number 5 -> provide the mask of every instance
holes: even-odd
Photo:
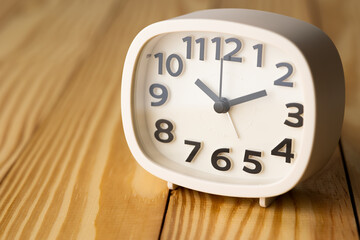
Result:
[[[245,162],[251,163],[255,165],[255,168],[249,168],[246,166],[243,167],[243,171],[248,172],[246,173],[256,174],[261,172],[262,168],[262,167],[261,163],[257,160],[251,158],[249,157],[254,156],[261,157],[262,153],[257,151],[246,150],[245,152],[244,161]]]

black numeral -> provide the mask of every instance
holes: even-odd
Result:
[[[224,40],[226,44],[234,43],[234,49],[224,55],[223,59],[227,61],[242,62],[242,57],[234,57],[240,51],[242,47],[242,41],[236,38],[228,38]],[[283,62],[276,65],[278,67],[287,67],[289,72],[279,79],[275,81],[275,85],[285,86],[292,87],[292,82],[283,82],[292,74],[293,70],[292,66],[288,63]],[[215,44],[215,59],[219,61],[221,57],[222,37],[216,37],[211,39],[211,42]],[[257,50],[257,60],[256,67],[262,67],[263,63],[263,50],[264,44],[257,44],[253,46],[253,50]],[[192,51],[193,41],[191,35],[186,37],[182,38],[183,42],[186,43],[186,59],[192,59]],[[195,39],[195,43],[200,44],[199,56],[199,60],[204,61],[205,55],[205,44],[206,38],[199,38]],[[159,56],[154,55],[158,58]]]
[[[167,143],[171,142],[174,138],[174,136],[171,131],[174,129],[173,124],[169,121],[165,119],[160,119],[156,121],[155,125],[157,130],[154,133],[155,138],[159,141],[163,143]]]
[[[159,59],[158,64],[158,74],[161,75],[163,74],[163,53],[158,53],[154,55],[154,57]]]
[[[263,51],[263,44],[256,44],[258,45],[254,45],[253,48],[255,50],[257,50],[257,67],[262,67]]]
[[[195,42],[200,44],[200,55],[199,59],[202,61],[204,61],[204,57],[205,45],[205,38],[198,38],[200,39],[196,39]]]
[[[193,150],[191,152],[188,157],[187,156],[186,162],[191,162],[194,158],[200,149],[201,147],[201,142],[192,141],[188,140],[185,140],[184,142],[185,144],[194,146]]]
[[[287,69],[287,73],[278,79],[274,81],[274,85],[289,87],[293,87],[293,82],[285,82],[285,80],[286,80],[291,76],[293,72],[293,68],[291,64],[285,62],[282,62],[277,64],[276,65],[277,68],[283,67],[286,67]]]
[[[192,38],[191,36],[187,36],[187,37],[182,38],[183,42],[187,43],[186,44],[186,59],[191,59],[192,49]],[[195,43],[200,45],[199,60],[204,61],[205,55],[205,38],[199,38],[195,40]]]
[[[171,76],[175,77],[179,76],[182,72],[183,68],[183,62],[180,56],[176,54],[172,54],[167,58],[166,63],[166,67],[167,71]],[[178,69],[175,71],[173,71],[171,67],[171,63],[174,59],[175,60],[178,62]]]
[[[271,152],[272,155],[276,156],[285,157],[286,160],[284,161],[287,163],[291,163],[291,159],[294,158],[294,154],[291,152],[292,148],[292,139],[286,138],[276,146]],[[282,150],[284,151],[281,151]]]
[[[165,86],[161,85],[162,84],[158,84],[154,83],[156,84],[152,84],[149,89],[150,95],[155,98],[160,99],[160,101],[156,102],[151,102],[151,106],[160,106],[164,104],[167,101],[168,97],[168,92]],[[161,93],[157,93],[156,90],[157,89],[161,89]]]
[[[218,154],[225,153],[229,153],[231,149],[227,148],[220,148],[213,153],[211,159],[212,166],[216,169],[220,171],[226,171],[230,169],[231,167],[231,163],[230,159],[229,159],[224,156]]]
[[[211,38],[211,42],[216,44],[215,54],[215,58],[216,60],[220,60],[220,58],[221,39],[220,37],[216,37],[212,39]]]
[[[184,37],[183,40],[182,38],[183,42],[186,42],[186,59],[191,59],[192,45],[192,37],[190,36],[186,36],[188,37]]]
[[[228,44],[229,43],[235,43],[235,49],[230,52],[224,56],[224,60],[230,61],[241,62],[242,62],[242,58],[240,57],[236,57],[232,56],[234,55],[240,51],[242,45],[240,40],[235,38],[229,38],[224,41]]]
[[[294,118],[297,119],[297,123],[296,121],[295,123],[288,120],[285,120],[284,124],[285,124],[292,127],[302,127],[303,125],[303,117],[300,115],[304,113],[304,108],[302,104],[296,103],[289,103],[285,105],[287,106],[285,107],[289,108],[293,108],[293,107],[297,108],[298,111],[294,113],[288,113],[288,117]]]
[[[183,62],[180,56],[176,54],[171,54],[166,60],[166,70],[171,76],[176,77],[180,75],[182,73],[184,66]],[[158,74],[161,75],[163,74],[163,68],[164,54],[162,53],[158,53],[154,55],[154,57],[159,59],[158,62]],[[176,70],[172,69],[171,63],[173,62],[171,61],[177,61],[178,65],[178,67]]]
[[[224,60],[229,61],[242,62],[242,58],[240,57],[235,57],[234,55],[238,53],[241,50],[242,44],[240,40],[236,38],[229,38],[224,40],[226,44],[233,43],[235,43],[235,48],[230,52],[223,56]],[[215,58],[216,60],[220,60],[221,43],[221,39],[220,37],[216,37],[210,40],[212,41],[210,42],[215,43]]]
[[[249,168],[246,166],[243,167],[243,171],[248,172],[246,173],[256,174],[260,173],[262,169],[262,167],[261,163],[257,160],[250,157],[253,156],[261,157],[261,152],[255,151],[247,150],[245,151],[244,162],[249,163],[255,164],[253,165],[256,167],[252,168]]]

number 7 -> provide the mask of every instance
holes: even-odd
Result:
[[[185,140],[184,143],[188,145],[193,145],[194,147],[190,154],[189,155],[186,160],[186,162],[191,162],[194,158],[200,149],[201,147],[201,142],[197,142],[188,140]]]

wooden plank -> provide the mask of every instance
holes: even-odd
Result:
[[[181,188],[172,192],[161,239],[206,239],[210,238],[219,239],[334,239],[359,239],[345,174],[340,153],[338,149],[333,157],[331,168],[320,176],[301,184],[288,193],[278,198],[270,208],[266,209],[258,207],[258,200],[229,198],[206,194]],[[334,17],[334,13],[319,11],[328,4],[324,2],[318,4],[308,1],[284,1],[280,0],[268,1],[229,1],[222,1],[219,7],[247,8],[274,12],[295,17],[322,27],[324,23],[323,18],[329,19]],[[328,23],[330,29],[332,22],[340,20],[337,18]],[[339,28],[345,23],[337,22]],[[353,27],[359,26],[359,24],[353,24]],[[326,17],[322,16],[327,13]],[[339,0],[338,4],[342,4]]]
[[[54,106],[68,83],[69,77],[86,56],[88,48],[94,43],[94,38],[100,34],[98,30],[103,22],[106,21],[108,11],[111,10],[112,1],[88,1],[84,12],[84,6],[81,2],[63,1],[21,1],[10,7],[8,11],[4,13],[5,17],[0,17],[0,103],[0,180],[2,179],[16,160],[34,132]]]
[[[360,90],[360,60],[360,47],[358,39],[360,39],[360,2],[356,0],[347,1],[345,5],[343,1],[332,1],[318,0],[321,10],[320,19],[322,27],[329,35],[333,40],[339,50],[343,64],[345,74],[346,90],[346,107],[342,135],[342,144],[351,182],[353,192],[358,216],[360,215],[360,181],[359,177],[360,173]]]
[[[15,164],[0,186],[0,238],[5,239],[94,239],[137,239],[142,238],[153,239],[158,237],[169,190],[164,182],[150,175],[137,165],[130,153],[123,135],[120,111],[120,83],[122,66],[128,46],[138,31],[152,22],[165,19],[204,7],[209,2],[205,1],[192,4],[193,0],[180,3],[174,1],[159,1],[155,4],[149,1],[119,1],[117,6],[112,6],[111,15],[107,16],[111,21],[105,26],[100,39],[81,65],[71,75],[67,75],[68,81],[59,101],[48,116],[41,124],[23,149]],[[77,13],[84,23],[90,20],[91,14],[83,16],[81,10],[88,6],[79,3]],[[51,74],[54,79],[63,72],[59,68]],[[33,95],[39,94],[40,88],[30,89]],[[69,30],[73,33],[72,40],[77,42],[76,30]],[[48,26],[45,21],[39,35]],[[166,11],[158,11],[160,6],[166,6]],[[78,27],[70,24],[66,28]],[[34,46],[42,50],[38,43]],[[58,42],[60,48],[65,48]],[[42,64],[49,64],[43,60]],[[59,86],[52,86],[58,90]],[[76,64],[70,61],[69,65]]]
[[[72,60],[73,53],[55,65],[43,55],[37,59],[37,71],[24,77],[25,81],[31,81],[34,75],[42,71],[39,66],[49,67],[42,78],[56,82],[62,72],[61,66],[73,67],[74,71],[66,74],[65,82],[52,87],[60,101],[55,100],[44,108],[39,106],[34,116],[42,119],[36,125],[37,131],[30,134],[26,143],[18,155],[18,160],[0,186],[0,239],[48,238],[99,239],[157,238],[159,232],[167,195],[165,183],[148,174],[134,162],[124,140],[120,118],[119,95],[121,68],[126,50],[135,34],[143,27],[155,21],[172,17],[201,8],[211,7],[207,1],[179,3],[175,1],[160,1],[156,2],[128,1],[112,7],[112,15],[108,19],[116,18],[109,31],[104,26],[104,35],[94,48],[94,53],[84,49],[81,56],[86,58],[82,64]],[[182,189],[173,192],[167,215],[162,238],[221,237],[230,238],[237,235],[258,238],[279,236],[279,238],[322,238],[353,239],[357,236],[339,153],[335,152],[333,168],[318,179],[307,182],[281,197],[268,209],[259,208],[255,200],[220,197]],[[31,65],[33,57],[42,52],[43,40],[19,41],[18,31],[14,31],[14,38],[19,44],[14,44],[11,51],[1,50],[5,59],[14,59],[22,55],[22,50],[29,51],[24,66]],[[275,1],[262,9],[271,10],[275,6],[286,14],[294,6],[301,10],[292,10],[296,17],[312,21],[313,15],[306,11],[305,7]],[[76,44],[82,50],[84,38],[78,38],[77,32],[81,26],[67,24],[67,30],[71,31],[69,44]],[[78,13],[84,23],[91,20],[91,14],[97,15],[95,9],[85,16],[81,14],[86,5],[79,2],[66,19]],[[62,41],[55,42],[56,38],[46,35],[48,54],[52,53],[49,49],[63,45]],[[44,80],[30,90],[31,94],[41,94],[41,85],[48,83]],[[43,36],[49,21],[30,36]],[[68,7],[60,4],[63,8],[54,6],[53,10],[43,14],[57,14]],[[12,64],[5,68],[1,64],[0,69],[7,69],[7,74],[12,73]],[[10,81],[0,81],[0,92]],[[19,80],[11,84],[15,88],[24,83]],[[24,90],[17,93],[14,101],[24,94]],[[97,26],[90,33],[98,37]],[[43,96],[42,99],[49,99],[53,96]],[[161,7],[166,7],[166,11],[160,11]],[[30,109],[28,104],[22,109]],[[80,35],[86,35],[85,29]],[[56,35],[57,30],[50,31]],[[241,5],[230,5],[237,8]],[[15,119],[23,120],[24,116]]]
[[[298,186],[293,190],[277,198],[269,208],[263,208],[258,205],[258,199],[231,198],[207,194],[182,188],[172,191],[163,232],[162,239],[358,239],[357,231],[347,190],[347,186],[339,151],[338,149],[333,156],[331,168],[318,177],[309,180]]]

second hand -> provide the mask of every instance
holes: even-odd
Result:
[[[223,58],[221,58],[220,67],[220,78],[219,95],[219,99],[223,98],[222,97],[222,83],[223,67]],[[232,126],[234,131],[235,131],[237,138],[240,138],[236,128],[232,119],[229,112],[230,111],[226,112],[227,115]]]
[[[234,130],[238,139],[240,138],[236,128],[233,122],[229,112],[226,113]]]

